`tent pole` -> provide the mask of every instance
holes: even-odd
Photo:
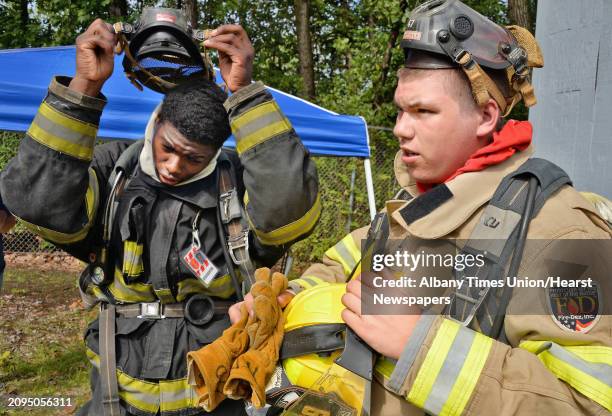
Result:
[[[349,233],[351,231],[352,215],[353,208],[354,202],[354,193],[356,174],[356,165],[354,162],[351,175],[350,189],[349,202],[349,208],[348,217],[346,225],[346,233]]]
[[[364,164],[366,184],[368,198],[368,202],[370,213],[370,218],[372,222],[376,214],[376,207],[375,196],[372,177],[371,166],[369,158],[364,158]]]

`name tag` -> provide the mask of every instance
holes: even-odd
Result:
[[[195,246],[193,244],[190,249],[183,255],[182,260],[184,263],[199,280],[200,280],[207,288],[217,275],[219,270],[205,254]]]

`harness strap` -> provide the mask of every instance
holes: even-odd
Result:
[[[231,163],[223,161],[219,163],[219,213],[220,221],[225,229],[227,251],[231,260],[239,269],[243,279],[242,296],[246,295],[255,281],[254,273],[255,267],[251,260],[249,252],[249,225],[246,219],[246,214],[243,206],[240,202],[238,192],[236,188],[234,174]],[[236,282],[231,264],[228,263],[228,269],[233,278]]]
[[[115,305],[102,303],[99,316],[100,332],[100,340],[99,344],[100,354],[100,376],[102,391],[102,403],[105,416],[120,416],[119,396],[116,372],[115,330]]]
[[[474,276],[482,280],[497,280],[505,276],[509,261],[512,256],[515,270],[508,270],[509,273],[516,273],[521,259],[524,240],[529,222],[539,211],[551,195],[565,185],[572,182],[562,169],[550,162],[542,159],[532,158],[523,164],[520,168],[503,179],[483,213],[465,245],[461,250],[463,253],[481,256],[486,260],[484,266],[467,267],[455,277],[464,281],[462,287],[456,291],[450,305],[447,309],[447,317],[469,327],[475,319],[482,333],[495,338],[499,337],[500,321],[504,314],[511,294],[509,290],[471,287],[466,280],[466,276]]]

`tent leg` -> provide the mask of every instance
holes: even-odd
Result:
[[[372,175],[371,169],[370,158],[364,158],[364,164],[366,184],[368,198],[368,202],[370,213],[370,218],[372,222],[376,214],[376,206]]]
[[[356,175],[356,164],[353,164],[353,170],[352,168],[350,187],[349,205],[349,209],[347,221],[346,226],[346,233],[348,234],[351,230],[352,215],[354,202],[354,191]]]

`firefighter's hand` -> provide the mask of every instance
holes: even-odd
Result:
[[[359,277],[347,283],[347,291],[342,298],[342,303],[347,307],[342,312],[342,318],[351,329],[364,341],[373,349],[384,356],[395,359],[399,358],[420,316],[418,311],[414,311],[414,314],[406,315],[361,315],[361,309],[362,287],[361,279]]]
[[[16,220],[14,216],[8,212],[4,210],[0,209],[0,234],[6,233],[11,230],[14,226],[16,222]]]
[[[105,22],[101,19],[96,19],[87,29],[84,33],[77,37],[76,44],[76,73],[69,87],[74,90],[90,96],[96,97],[100,92],[105,81],[112,75],[114,67],[114,49],[117,42],[117,36],[114,32],[111,25]]]
[[[249,292],[241,303],[239,302],[231,306],[228,311],[231,323],[233,324],[239,321],[241,317],[241,307],[244,303],[249,314],[249,315],[253,316],[253,296]],[[290,302],[295,295],[291,291],[286,290],[281,292],[277,299],[280,307],[283,308]]]
[[[215,49],[218,51],[220,71],[225,83],[231,92],[235,92],[242,88],[251,84],[252,76],[254,53],[254,49],[245,30],[239,25],[227,24],[229,25],[223,25],[212,31],[209,38],[204,43],[204,47]]]

